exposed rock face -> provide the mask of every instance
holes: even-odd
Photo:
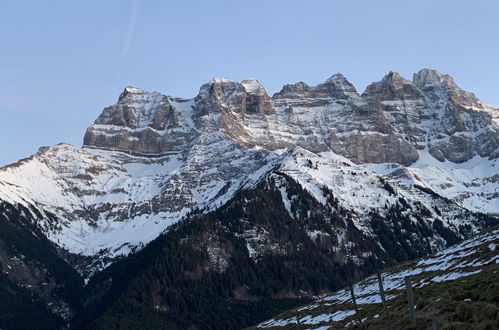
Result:
[[[270,98],[261,84],[256,79],[248,79],[239,83],[223,78],[215,78],[201,87],[198,96],[191,100],[182,100],[127,87],[116,105],[106,108],[98,119],[86,132],[84,146],[125,151],[136,154],[155,155],[181,151],[196,138],[199,132],[209,126],[211,130],[219,130],[242,147],[247,148],[257,147],[272,150],[298,145],[315,152],[331,150],[357,163],[376,163],[393,162],[409,165],[418,159],[418,151],[427,148],[433,157],[441,161],[463,162],[476,155],[497,158],[499,145],[497,121],[497,110],[479,101],[474,95],[459,88],[449,76],[433,70],[425,69],[415,74],[412,82],[401,77],[398,73],[390,72],[380,82],[371,83],[360,97],[353,85],[341,74],[336,74],[317,86],[309,86],[302,82],[285,86]]]
[[[192,135],[192,125],[191,118],[184,113],[189,113],[192,102],[180,99],[174,99],[155,92],[148,92],[132,87],[127,87],[119,98],[117,104],[105,108],[93,125],[88,128],[84,138],[84,146],[124,151],[136,154],[153,155],[159,155],[167,152],[184,150]]]
[[[270,99],[262,85],[255,79],[247,79],[239,83],[231,81],[225,78],[215,78],[201,87],[199,93],[194,99],[195,107],[195,120],[198,124],[197,127],[204,126],[203,121],[206,117],[214,114],[219,116],[215,124],[224,133],[241,146],[248,148],[254,147],[258,144],[251,135],[251,132],[245,127],[252,117],[261,119],[261,126],[268,128],[267,116],[273,115],[275,111]]]
[[[425,95],[431,118],[427,129],[429,150],[434,157],[440,160],[448,159],[453,162],[463,162],[476,155],[498,158],[499,136],[499,130],[497,124],[498,109],[491,108],[477,99],[474,94],[464,91],[458,87],[450,76],[440,73],[434,70],[424,69],[415,74],[413,78],[414,83]]]
[[[197,114],[221,113],[230,110],[240,114],[253,114],[268,115],[273,113],[274,109],[266,92],[262,85],[255,79],[247,79],[239,83],[231,81],[225,78],[214,78],[209,82],[201,86],[199,93],[195,99]]]
[[[316,86],[309,86],[303,82],[299,82],[294,84],[289,84],[284,86],[281,91],[273,95],[273,100],[282,99],[332,99],[330,98],[339,99],[345,99],[358,97],[358,94],[355,88],[341,73],[337,73],[329,78],[323,83]]]
[[[267,93],[263,87],[256,79],[247,79],[239,83],[231,81],[225,78],[215,78],[201,87],[198,95],[195,99],[197,112],[202,114],[215,113],[221,113],[230,109],[231,110],[241,114],[258,114],[263,115],[273,113],[273,108]]]

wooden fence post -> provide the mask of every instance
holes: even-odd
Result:
[[[299,314],[298,307],[295,308],[297,322],[297,326],[298,330],[301,330],[302,328],[301,326]]]
[[[382,302],[383,306],[385,310],[386,315],[388,316],[388,312],[387,307],[385,296],[382,279],[380,272],[378,270],[377,275],[379,287],[380,295]]]
[[[408,301],[408,305],[410,316],[411,321],[414,322],[415,322],[415,314],[414,299],[412,287],[412,283],[410,277],[405,277],[405,282],[407,291]]]
[[[432,330],[438,330],[438,326],[436,321],[435,318],[432,318]]]
[[[355,297],[353,285],[350,285],[350,291],[352,299],[352,300],[356,314],[360,321],[360,316],[358,308]]]

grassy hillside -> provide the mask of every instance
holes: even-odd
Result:
[[[438,329],[499,329],[499,229],[495,227],[472,239],[463,242],[429,257],[420,259],[392,268],[384,270],[382,274],[384,288],[387,296],[388,310],[384,311],[379,294],[377,278],[372,276],[355,284],[354,289],[360,314],[355,313],[349,290],[344,289],[299,308],[290,310],[256,326],[252,329],[303,329],[307,328],[328,329],[340,328],[363,329],[431,329],[434,323]],[[404,279],[408,275],[413,283],[416,311],[416,322],[410,322]]]

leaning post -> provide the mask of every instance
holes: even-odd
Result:
[[[408,305],[411,322],[415,323],[415,312],[414,299],[412,287],[412,283],[410,277],[405,277],[405,281],[407,292],[408,301]]]
[[[358,308],[356,301],[353,285],[350,285],[350,291],[352,300],[356,314],[359,320],[360,320],[360,316]]]
[[[383,306],[385,310],[386,315],[388,316],[388,311],[386,301],[385,294],[383,286],[382,278],[380,273],[378,270],[377,275],[378,283],[379,287],[380,295],[382,302]]]

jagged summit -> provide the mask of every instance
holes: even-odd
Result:
[[[139,88],[131,86],[127,86],[120,95],[118,99],[118,103],[123,102],[130,102],[134,100],[136,100],[143,97],[147,97],[147,95],[158,95],[161,93],[157,92],[152,92]]]
[[[349,92],[357,93],[356,89],[355,88],[342,73],[336,73],[327,79],[322,83],[321,83],[317,86],[324,85],[333,85],[339,89]]]
[[[272,97],[273,99],[288,98],[304,98],[310,95],[310,86],[304,82],[296,82],[298,83],[284,85],[279,92],[275,93]]]
[[[327,79],[326,79],[324,83],[325,83],[346,82],[349,84],[349,83],[345,76],[341,73],[338,73],[334,74],[330,77]]]
[[[423,96],[422,92],[410,81],[402,77],[398,72],[391,71],[383,77],[381,81],[370,84],[362,94],[362,97],[369,99],[372,98],[379,100],[396,100],[415,99],[422,98]]]
[[[315,86],[310,86],[303,82],[299,82],[294,84],[288,84],[283,87],[280,92],[274,94],[272,98],[275,99],[306,99],[304,98],[315,99],[335,98],[339,99],[354,98],[358,96],[357,89],[348,81],[344,75],[340,73],[336,73],[323,82]]]
[[[127,86],[126,88],[125,86],[124,93],[133,93],[138,94],[146,92],[142,89],[132,86]]]
[[[247,93],[254,94],[266,94],[266,92],[264,88],[256,78],[247,78],[241,82],[241,84],[244,88]]]
[[[183,114],[184,110],[190,114],[190,107],[186,103],[179,99],[174,100],[157,92],[148,92],[138,88],[126,87],[116,104],[105,108],[93,124],[87,130],[84,137],[84,147],[98,148],[112,150],[119,150],[131,153],[146,155],[160,155],[165,152],[185,148],[186,138],[191,128],[192,124],[188,114]]]
[[[336,73],[325,81],[315,87],[318,92],[323,92],[327,94],[331,97],[346,98],[354,98],[358,96],[357,90],[347,79],[344,75],[340,73]]]
[[[414,74],[413,81],[406,79],[396,72],[391,71],[380,80],[369,85],[360,97],[353,85],[339,72],[316,86],[310,86],[303,82],[286,85],[270,98],[262,85],[254,77],[237,82],[224,78],[215,78],[201,86],[198,96],[190,100],[182,100],[132,87],[126,87],[117,104],[106,108],[85,135],[84,146],[125,151],[131,153],[154,156],[181,150],[204,129],[221,132],[244,148],[259,147],[270,150],[286,148],[295,144],[317,151],[333,151],[357,163],[372,162],[376,163],[393,162],[409,165],[418,159],[418,151],[428,148],[433,156],[442,161],[446,159],[455,162],[463,162],[477,155],[484,157],[497,157],[497,126],[492,119],[497,120],[497,111],[481,102],[471,93],[466,92],[459,88],[450,77],[435,70],[424,69]]]
[[[215,85],[216,86],[224,85],[229,86],[242,86],[247,93],[258,93],[265,92],[264,88],[259,81],[255,78],[247,78],[240,82],[241,83],[236,82],[224,77],[215,77],[206,83],[202,85],[201,89],[208,89]]]
[[[224,77],[213,77],[208,83],[208,84],[221,83],[229,83],[234,82],[228,78]]]
[[[401,76],[398,72],[394,71],[390,71],[382,78],[381,83],[383,85],[393,86],[399,88],[405,85],[411,84],[413,83]]]
[[[413,74],[413,82],[417,87],[421,89],[431,85],[440,84],[445,82],[454,84],[453,78],[434,69],[429,69],[425,68]]]

